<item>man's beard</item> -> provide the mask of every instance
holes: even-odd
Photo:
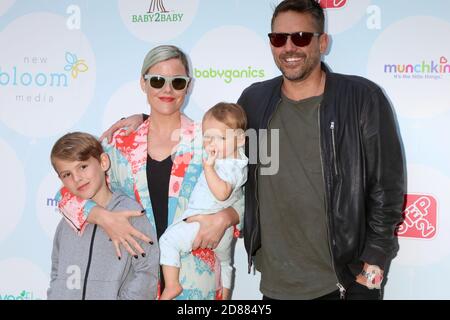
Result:
[[[284,77],[288,80],[296,82],[298,81],[302,81],[309,77],[309,76],[320,61],[320,55],[307,57],[303,54],[286,54],[280,56],[280,59],[286,59],[291,57],[300,58],[304,59],[304,63],[302,67],[298,70],[291,70],[287,68],[278,66]]]

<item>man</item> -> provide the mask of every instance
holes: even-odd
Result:
[[[393,231],[400,222],[404,195],[404,170],[400,139],[389,103],[378,86],[364,78],[332,73],[321,61],[321,56],[327,50],[328,36],[324,31],[324,12],[315,0],[284,0],[276,7],[272,19],[272,31],[269,35],[274,60],[283,76],[252,85],[244,90],[238,102],[246,111],[250,129],[279,130],[279,141],[271,141],[271,134],[260,135],[259,146],[279,144],[279,171],[275,174],[265,175],[263,170],[271,164],[250,164],[246,191],[246,208],[244,222],[244,239],[249,258],[249,269],[253,261],[261,276],[260,288],[264,299],[381,299],[380,285],[386,269],[398,250],[398,243]]]

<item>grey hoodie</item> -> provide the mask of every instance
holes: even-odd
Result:
[[[156,235],[147,217],[143,216],[132,218],[131,223],[136,229],[151,237],[154,244],[140,242],[141,247],[145,250],[146,257],[139,256],[137,260],[122,249],[121,261],[116,256],[114,246],[105,232],[98,225],[87,224],[82,236],[78,236],[64,219],[59,222],[54,238],[52,256],[51,283],[46,295],[49,300],[78,300],[82,299],[91,300],[125,300],[136,299],[147,300],[156,299],[159,267],[159,249]],[[142,210],[141,206],[129,197],[119,193],[114,193],[106,209],[110,211],[135,210]]]

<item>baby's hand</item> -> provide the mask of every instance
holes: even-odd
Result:
[[[209,146],[205,148],[207,155],[207,157],[203,159],[203,165],[206,166],[213,167],[217,158],[217,149],[214,147]]]

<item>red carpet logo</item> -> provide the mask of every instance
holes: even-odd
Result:
[[[344,7],[346,4],[347,0],[317,0],[317,1],[321,6],[322,8],[327,9],[336,9]]]
[[[397,227],[396,233],[399,237],[422,239],[431,239],[436,235],[437,225],[437,200],[432,196],[428,195],[408,194],[406,197],[406,202],[405,209],[403,213],[404,218],[404,222]]]

